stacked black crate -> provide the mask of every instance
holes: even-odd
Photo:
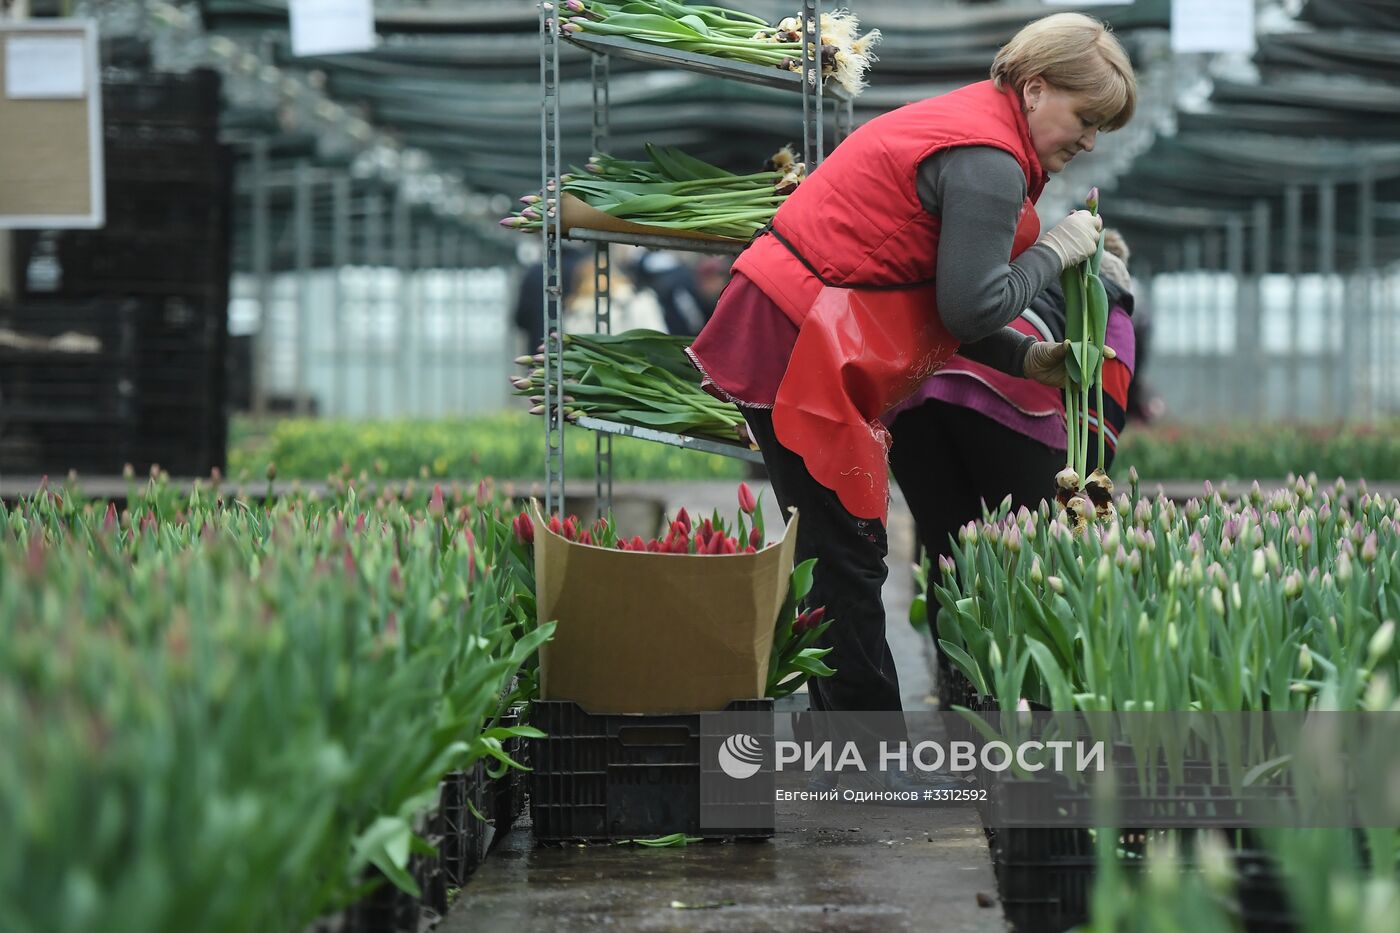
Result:
[[[135,349],[139,301],[94,299],[63,301],[24,301],[0,306],[0,471],[25,475],[62,474],[71,469],[86,473],[116,473],[130,460],[130,444],[136,424],[135,397]]]
[[[129,445],[130,461],[142,473],[154,463],[175,475],[200,475],[225,462],[227,424],[225,371],[232,194],[232,155],[219,141],[220,78],[210,69],[178,74],[108,68],[103,73],[104,134],[107,204],[104,230],[30,233],[17,238],[20,289],[29,300],[123,299],[137,302],[133,359],[133,426]],[[56,269],[56,275],[43,276],[45,265]]]

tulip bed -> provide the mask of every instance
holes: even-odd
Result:
[[[230,446],[229,475],[240,482],[261,479],[270,463],[281,478],[323,481],[330,474],[396,479],[489,476],[526,480],[541,476],[544,460],[544,432],[540,419],[514,412],[469,418],[360,422],[306,419],[283,419],[261,434],[249,422],[236,422]],[[740,479],[744,474],[742,461],[706,455],[645,441],[615,438],[612,452],[613,475],[616,480],[693,480]],[[565,458],[572,476],[592,475],[596,434],[571,427],[565,431]]]
[[[1400,426],[1390,421],[1370,424],[1344,423],[1309,425],[1279,424],[1233,424],[1208,427],[1197,425],[1132,425],[1124,432],[1114,463],[1115,473],[1124,474],[1129,467],[1135,467],[1141,475],[1154,481],[1174,480],[1279,479],[1290,473],[1303,474],[1312,471],[1324,476],[1366,477],[1373,482],[1400,480]]]
[[[0,505],[0,793],[0,930],[28,933],[298,931],[355,903],[374,885],[390,883],[418,897],[411,857],[430,854],[425,836],[444,776],[483,763],[493,778],[516,765],[503,744],[542,735],[528,726],[504,726],[514,706],[538,696],[537,651],[555,627],[535,620],[533,525],[482,481],[473,491],[388,488],[362,499],[352,482],[333,482],[328,493],[272,498],[260,506],[204,483],[185,494],[158,476],[142,489],[130,482],[126,509],[84,499],[75,487],[45,488],[11,508]],[[622,537],[608,521],[551,520],[552,531],[586,543],[697,556],[766,547],[759,500],[741,483],[736,521],[676,514],[663,541]],[[788,598],[776,621],[768,695],[786,696],[812,676],[831,675],[815,642],[833,621],[797,606],[810,587],[813,560],[794,567]]]
[[[1062,711],[1160,711],[1399,710],[1400,657],[1394,632],[1400,613],[1400,499],[1370,494],[1362,482],[1353,489],[1290,476],[1287,488],[1267,496],[1256,486],[1240,501],[1226,501],[1206,483],[1203,496],[1179,505],[1164,498],[1142,498],[1134,475],[1131,494],[1117,497],[1108,518],[1075,533],[1073,519],[1052,505],[1012,515],[1008,505],[961,531],[952,557],[920,572],[927,588],[910,615],[916,625],[934,624],[939,646],[971,690],[1006,710],[1031,704]],[[1277,830],[1251,837],[1283,892],[1278,908],[1303,931],[1392,929],[1400,901],[1400,835],[1394,830],[1367,830],[1363,848],[1349,831]],[[1101,832],[1089,930],[1237,930],[1240,917],[1229,908],[1237,883],[1229,859],[1212,875],[1209,841],[1194,840],[1195,855],[1182,858],[1186,838],[1162,832],[1149,848],[1145,876],[1141,854],[1124,853],[1116,832]]]
[[[518,592],[515,570],[496,556],[511,532],[485,488],[479,501],[449,501],[441,491],[412,500],[359,501],[351,488],[324,502],[299,497],[259,508],[206,489],[186,495],[155,481],[144,492],[133,490],[127,511],[83,501],[74,490],[45,490],[0,515],[0,793],[0,929],[19,931],[295,931],[357,899],[380,873],[411,892],[416,884],[406,869],[444,774],[483,760],[504,768],[502,741],[533,730],[497,724],[515,698],[512,686],[553,627],[537,626]]]
[[[1257,487],[1244,499],[1229,503],[1207,486],[1205,497],[1179,506],[1163,497],[1118,496],[1113,522],[1101,522],[1080,535],[1047,503],[1039,513],[1000,511],[983,524],[964,527],[952,558],[942,561],[939,582],[932,582],[940,644],[978,692],[1014,706],[1022,697],[1057,710],[1280,710],[1309,708],[1322,696],[1333,709],[1389,708],[1400,680],[1400,656],[1395,649],[1395,619],[1400,619],[1400,500],[1370,495],[1363,484],[1350,496],[1341,480],[1329,490],[1295,477],[1289,487],[1266,497]]]

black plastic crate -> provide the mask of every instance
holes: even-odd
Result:
[[[441,840],[438,853],[447,885],[460,888],[483,862],[492,836],[492,827],[481,818],[490,816],[487,798],[487,782],[483,762],[477,761],[471,769],[449,773],[443,778],[438,809],[432,823],[432,830]]]
[[[701,714],[647,715],[592,715],[571,701],[535,701],[531,706],[531,723],[547,736],[531,740],[530,806],[535,837],[540,841],[617,840],[684,832],[690,835],[741,838],[769,838],[774,834],[775,812],[772,796],[753,804],[759,827],[721,831],[701,830]],[[734,701],[725,708],[728,713],[772,713],[772,699]]]
[[[524,812],[527,796],[527,773],[511,767],[498,778],[489,781],[488,803],[494,829],[493,846],[500,843]],[[504,743],[503,749],[509,757],[525,766],[529,766],[529,741],[520,737],[512,737]],[[520,708],[514,708],[501,717],[500,726],[512,727],[520,724]]]
[[[219,122],[221,78],[216,70],[203,68],[181,73],[109,68],[101,76],[104,122],[165,123],[204,126],[216,129]]]
[[[234,157],[231,148],[222,145],[194,144],[169,137],[163,143],[150,138],[143,145],[139,134],[128,132],[112,142],[104,151],[104,165],[108,188],[123,188],[131,184],[139,184],[148,189],[154,186],[168,186],[172,193],[179,191],[193,192],[205,203],[226,205],[231,192]]]
[[[1000,896],[1008,920],[1015,930],[1056,933],[1087,922],[1097,864],[1094,839],[1088,830],[1072,828],[1036,829],[1014,829],[991,830],[989,839]],[[1293,933],[1297,924],[1290,914],[1278,868],[1271,856],[1251,848],[1257,841],[1248,833],[1226,833],[1237,877],[1236,896],[1244,933]],[[1142,830],[1124,830],[1114,845],[1122,853],[1119,865],[1130,876],[1145,869],[1149,833]],[[1192,832],[1178,831],[1189,862]]]

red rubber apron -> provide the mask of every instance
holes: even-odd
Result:
[[[786,448],[800,455],[814,479],[836,492],[843,506],[857,518],[886,520],[889,500],[888,453],[893,438],[880,422],[880,416],[911,395],[954,355],[960,343],[942,326],[933,283],[903,288],[845,288],[825,285],[802,322],[790,361],[780,384],[773,411],[775,437]],[[1041,227],[1035,210],[1027,203],[1018,225],[1011,253],[1012,258],[1037,241]]]

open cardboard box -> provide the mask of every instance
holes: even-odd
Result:
[[[641,714],[688,713],[722,710],[731,700],[760,698],[765,695],[774,624],[787,594],[796,542],[797,517],[794,513],[779,541],[754,554],[711,556],[631,552],[576,543],[551,532],[536,503],[534,508],[537,618],[558,622],[553,638],[540,649],[541,699],[572,700],[592,714],[636,713]]]

